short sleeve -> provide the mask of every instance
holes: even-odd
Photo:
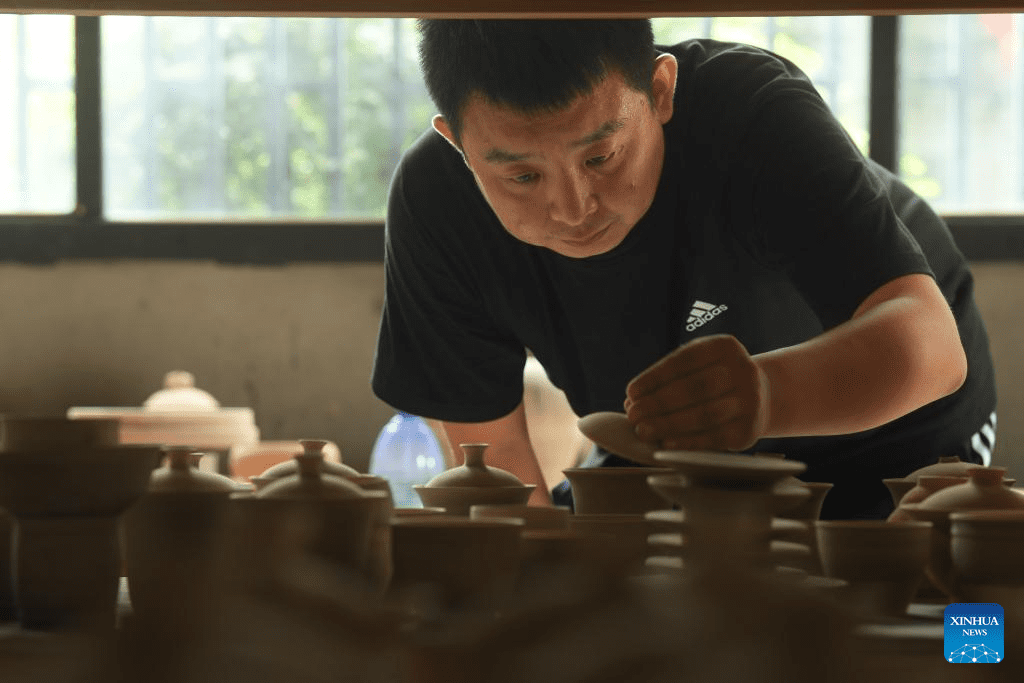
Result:
[[[731,116],[738,132],[731,137],[731,148],[724,158],[728,160],[730,227],[739,240],[763,263],[784,271],[827,329],[849,319],[863,300],[877,288],[901,275],[932,272],[921,249],[894,209],[884,182],[860,152],[807,77],[788,61],[764,52],[758,58],[742,55],[729,88]]]
[[[479,194],[457,154],[439,148],[435,141],[422,139],[403,159],[390,188],[385,233],[385,296],[371,382],[374,394],[395,408],[435,419],[460,422],[478,422],[496,419],[510,413],[522,399],[522,376],[526,351],[512,333],[499,325],[488,311],[483,289],[487,286],[486,277],[482,277],[476,221],[488,219],[479,206],[489,211]]]

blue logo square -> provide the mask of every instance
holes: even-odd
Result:
[[[953,603],[946,607],[944,613],[944,648],[946,661],[952,663],[1000,663],[1004,656],[1004,610],[1000,605],[993,603]]]

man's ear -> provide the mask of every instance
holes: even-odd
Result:
[[[446,139],[461,155],[462,151],[451,129],[444,117],[440,115],[435,115],[432,119],[432,127]]]
[[[664,125],[672,118],[674,107],[674,96],[677,79],[678,66],[675,56],[667,53],[657,56],[652,77],[652,90],[654,110],[659,122]]]

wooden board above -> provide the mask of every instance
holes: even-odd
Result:
[[[0,13],[51,13],[89,15],[117,14],[150,15],[262,16],[439,17],[492,18],[541,18],[683,16],[873,15],[983,13],[1024,13],[1024,0],[856,0],[0,0]]]

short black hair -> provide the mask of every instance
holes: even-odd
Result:
[[[587,94],[612,72],[618,72],[632,89],[645,93],[653,104],[652,79],[656,52],[651,21],[647,20],[423,20],[417,22],[421,36],[419,45],[420,61],[428,92],[458,141],[461,137],[463,109],[472,95],[481,95],[491,103],[525,113],[555,112],[563,109],[579,96]]]

